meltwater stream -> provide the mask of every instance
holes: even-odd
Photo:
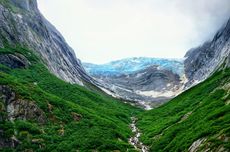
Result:
[[[139,137],[140,139],[141,134],[139,130],[136,125],[137,119],[136,117],[131,117],[132,123],[131,122],[130,127],[134,135],[129,139],[130,144],[132,144],[136,150],[140,151],[141,152],[148,152],[148,147],[146,146],[141,142],[140,143]]]

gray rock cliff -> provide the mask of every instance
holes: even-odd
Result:
[[[227,23],[219,30],[211,41],[206,42],[202,45],[196,48],[194,48],[187,52],[185,56],[184,67],[185,65],[185,73],[188,80],[187,86],[195,85],[196,84],[204,80],[208,77],[213,73],[223,66],[230,66],[230,36],[230,18]]]
[[[40,56],[41,56],[44,62],[47,66],[50,71],[57,76],[62,79],[68,82],[75,83],[83,85],[83,81],[91,82],[94,81],[92,78],[87,75],[85,71],[82,67],[80,60],[76,58],[75,54],[73,50],[65,41],[61,34],[57,31],[55,27],[47,21],[39,11],[37,5],[37,0],[2,0],[0,3],[0,46],[3,48],[6,43],[12,46],[17,45],[21,45],[25,46],[34,51]]]

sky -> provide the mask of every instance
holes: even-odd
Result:
[[[96,63],[99,64],[108,62],[114,60],[131,57],[149,57],[172,58],[183,58],[185,54],[189,49],[200,45],[204,42],[211,39],[217,31],[227,21],[230,16],[230,0],[38,0],[38,6],[43,14],[63,35],[69,45],[74,49],[76,56],[84,62]]]

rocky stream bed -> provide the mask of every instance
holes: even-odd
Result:
[[[141,134],[139,129],[138,129],[136,125],[137,119],[136,117],[131,117],[132,123],[131,122],[130,127],[133,133],[133,136],[129,139],[129,143],[135,147],[135,149],[141,152],[149,152],[148,147],[141,142],[140,139]]]

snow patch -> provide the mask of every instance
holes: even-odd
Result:
[[[104,88],[100,87],[100,89],[109,95],[110,95],[115,98],[119,98],[120,97],[116,95],[110,91]]]
[[[155,91],[136,91],[137,94],[146,96],[150,96],[155,98],[160,97],[172,97],[176,95],[176,93],[172,91],[161,92]]]

